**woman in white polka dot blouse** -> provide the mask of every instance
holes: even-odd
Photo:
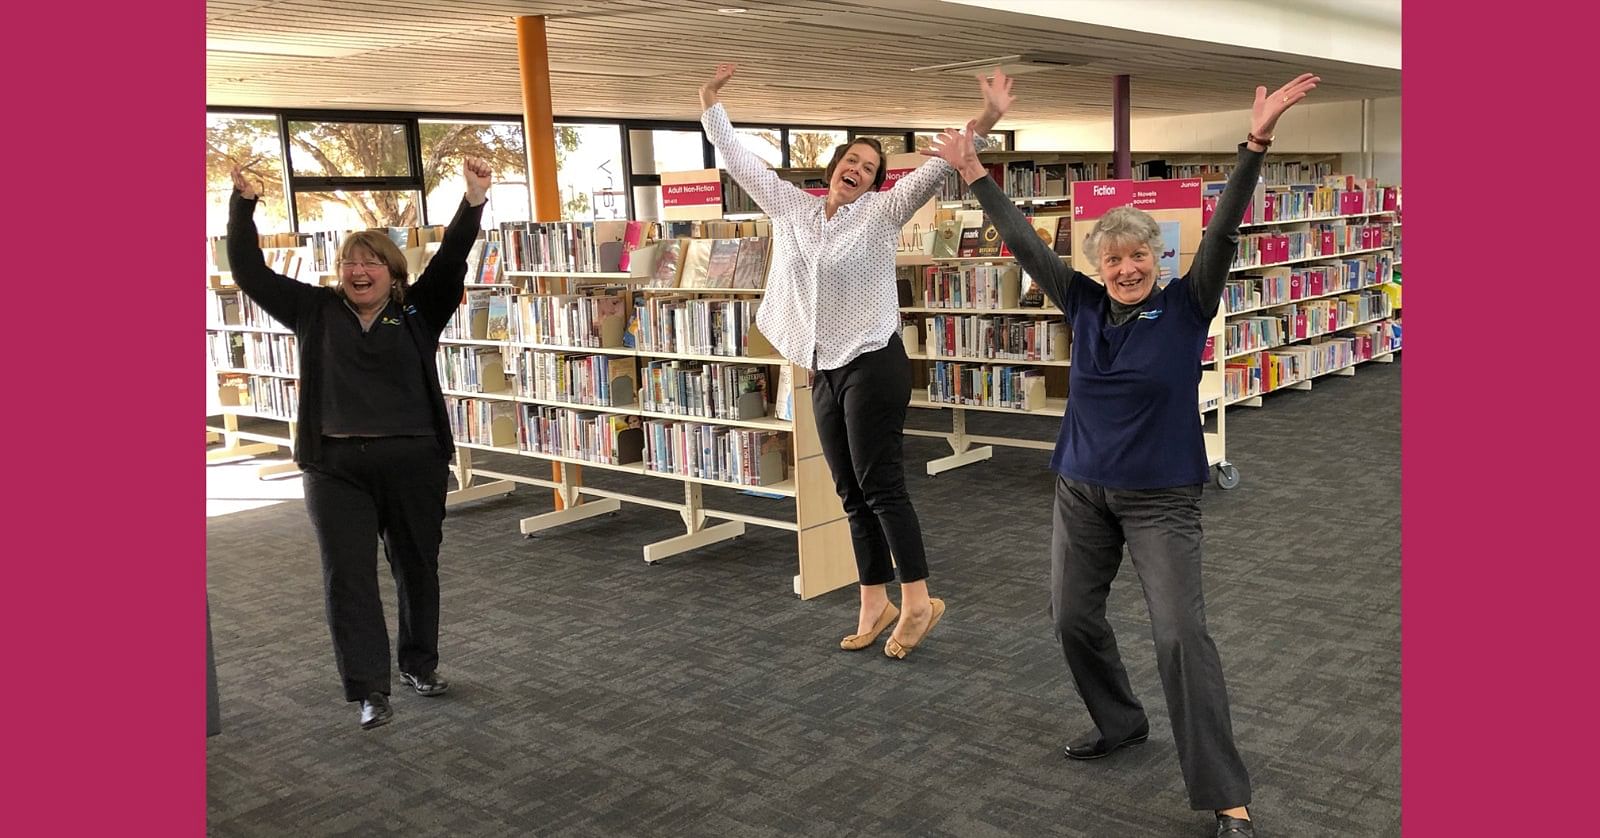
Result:
[[[936,192],[953,167],[935,156],[880,193],[887,174],[880,144],[861,137],[837,148],[826,169],[827,197],[815,196],[784,180],[740,144],[718,95],[736,68],[723,63],[700,91],[705,135],[720,152],[730,174],[771,220],[775,245],[765,296],[757,315],[757,326],[789,362],[813,371],[813,403],[820,441],[850,524],[859,577],[860,605],[856,630],[839,641],[843,650],[867,649],[898,618],[884,653],[903,659],[937,623],[945,610],[943,600],[929,598],[927,563],[919,523],[906,491],[902,461],[903,430],[911,391],[911,368],[901,340],[893,255],[903,226]],[[986,134],[1011,105],[1010,83],[980,80],[986,106],[975,123],[977,133]],[[899,567],[903,612],[890,603],[886,586]]]

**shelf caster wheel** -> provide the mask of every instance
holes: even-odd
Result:
[[[619,512],[615,511],[611,511],[613,512],[606,513],[606,517],[614,518],[618,516]]]
[[[1233,489],[1239,484],[1240,476],[1236,466],[1226,462],[1218,465],[1215,481],[1218,487],[1225,490]]]
[[[659,560],[652,561],[648,559],[645,563],[649,566],[653,567],[659,564]]]

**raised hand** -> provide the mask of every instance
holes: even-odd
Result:
[[[1015,101],[1015,97],[1011,93],[1013,80],[1004,73],[1002,69],[996,68],[994,76],[986,79],[982,74],[977,75],[985,104],[984,115],[993,117],[990,126],[1004,115]]]
[[[466,184],[466,198],[468,203],[473,206],[478,206],[486,201],[492,173],[488,164],[478,158],[468,157],[463,161],[463,174]]]
[[[968,184],[980,179],[987,173],[978,158],[973,141],[975,130],[975,121],[968,121],[965,131],[947,129],[934,137],[929,149],[921,152],[925,156],[938,157],[947,161],[961,174]]]
[[[253,200],[258,197],[259,191],[256,186],[246,179],[239,167],[234,166],[231,171],[231,176],[234,188],[238,190],[242,197],[248,200]]]
[[[1270,139],[1279,118],[1288,109],[1306,97],[1316,86],[1321,78],[1306,72],[1269,94],[1265,86],[1257,86],[1252,111],[1252,123],[1251,134],[1264,139]]]
[[[718,64],[711,80],[702,85],[699,90],[700,102],[703,110],[708,110],[718,102],[720,89],[733,77],[737,65],[729,63]]]

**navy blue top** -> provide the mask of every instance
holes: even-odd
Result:
[[[1086,277],[1069,285],[1062,309],[1070,314],[1072,344],[1067,407],[1051,463],[1052,469],[1073,480],[1119,489],[1149,489],[1205,483],[1209,473],[1198,409],[1200,358],[1212,315],[1201,311],[1190,291],[1192,278],[1185,276],[1150,294],[1134,316],[1119,326],[1110,322],[1110,299],[1103,286]]]
[[[1238,241],[1238,227],[1258,178],[1263,155],[1240,145],[1237,164],[1227,183],[1188,272],[1133,307],[1116,303],[1098,281],[1068,267],[1037,235],[1026,217],[988,176],[971,187],[1022,267],[1065,314],[1073,332],[1067,406],[1050,465],[1057,473],[1074,480],[1116,489],[1155,489],[1206,483],[1209,469],[1198,409],[1200,363],[1209,324],[1216,314]]]

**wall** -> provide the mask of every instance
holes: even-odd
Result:
[[[1362,103],[1358,101],[1324,103],[1302,103],[1286,113],[1278,124],[1272,149],[1276,153],[1338,153],[1343,155],[1342,171],[1362,175]],[[1203,114],[1135,119],[1129,124],[1132,152],[1231,152],[1249,129],[1249,110]],[[1055,151],[1068,150],[1108,152],[1112,150],[1112,124],[1108,121],[1018,128],[1016,136],[1016,149],[1030,151]],[[1386,184],[1401,183],[1401,110],[1399,97],[1371,100],[1370,122],[1373,175]]]

